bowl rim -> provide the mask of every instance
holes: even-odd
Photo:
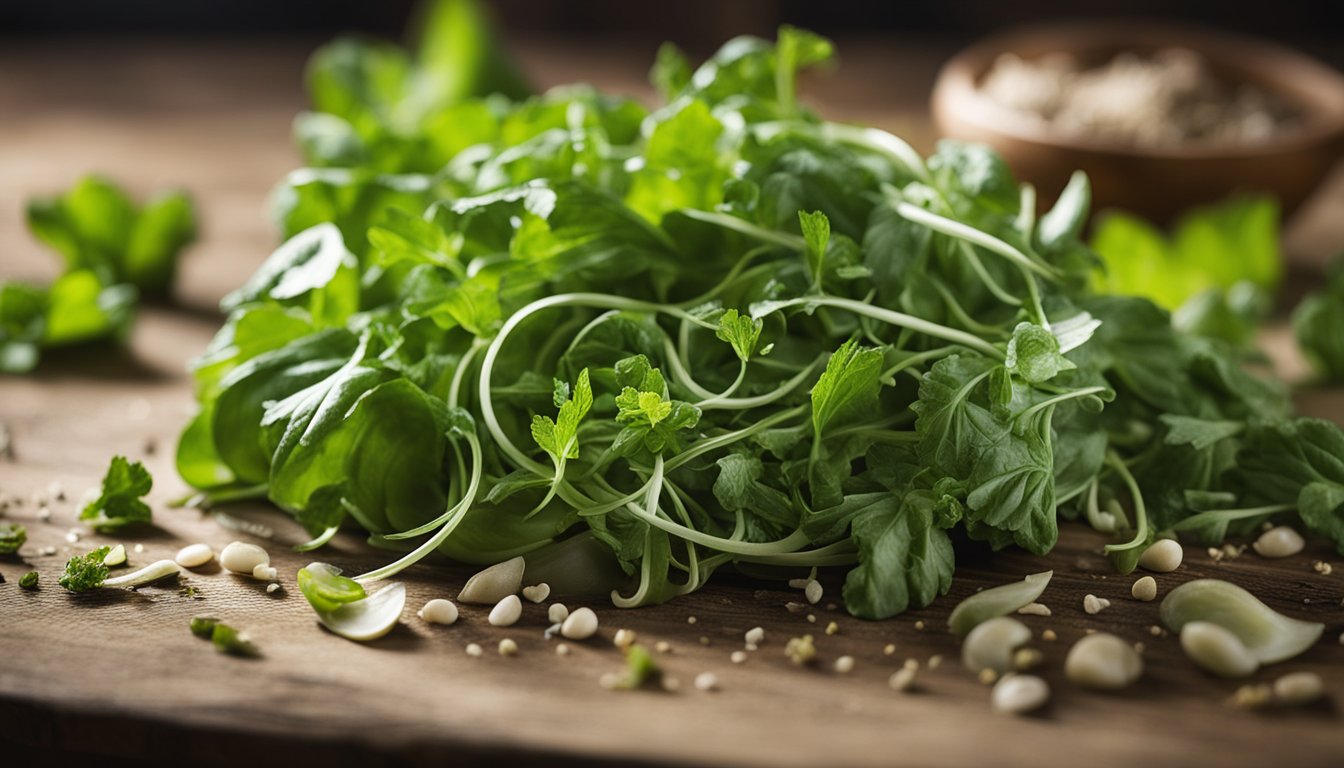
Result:
[[[1250,159],[1310,150],[1331,142],[1344,144],[1344,74],[1308,55],[1278,43],[1246,35],[1187,24],[1157,20],[1127,19],[1037,23],[1011,27],[983,38],[955,55],[940,68],[932,94],[935,118],[945,123],[944,112],[981,130],[1034,145],[1130,158],[1163,159]],[[1216,64],[1229,65],[1227,53],[1236,51],[1235,68],[1260,70],[1268,85],[1300,95],[1305,89],[1281,87],[1287,79],[1306,78],[1315,81],[1318,91],[1333,91],[1333,95],[1306,100],[1315,117],[1300,129],[1251,143],[1212,144],[1195,142],[1163,146],[1143,146],[1117,141],[1054,132],[984,94],[976,83],[999,56],[1029,44],[1066,53],[1106,47],[1124,48],[1127,44],[1146,47],[1179,46],[1193,50]]]

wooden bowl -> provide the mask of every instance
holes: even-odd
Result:
[[[1095,210],[1115,206],[1163,223],[1192,206],[1219,200],[1236,191],[1266,192],[1278,197],[1286,217],[1308,197],[1344,153],[1344,77],[1330,67],[1279,45],[1227,33],[1157,23],[1091,22],[1026,28],[992,36],[957,55],[942,68],[932,95],[932,110],[940,132],[947,137],[988,143],[999,151],[1020,178],[1036,185],[1043,205],[1051,203],[1076,168],[1090,175]],[[1215,75],[1230,82],[1249,82],[1288,101],[1302,111],[1302,125],[1261,142],[1230,145],[1189,143],[1167,147],[1147,147],[1054,132],[1045,125],[992,100],[977,87],[1000,55],[1009,52],[1027,60],[1051,53],[1070,53],[1084,65],[1102,64],[1121,51],[1148,53],[1167,47],[1184,47],[1204,56]]]

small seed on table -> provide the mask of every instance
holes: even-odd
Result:
[[[1041,678],[1033,675],[1013,674],[1000,679],[991,691],[991,705],[995,712],[1006,714],[1024,714],[1040,708],[1050,700],[1050,690],[1048,684]]]
[[[1146,602],[1152,601],[1156,598],[1157,590],[1157,584],[1155,580],[1152,576],[1143,576],[1135,581],[1131,589],[1131,594],[1135,599]]]
[[[1139,566],[1149,571],[1165,573],[1175,571],[1181,564],[1183,557],[1183,551],[1179,543],[1170,539],[1160,539],[1150,546],[1140,555]]]
[[[1303,537],[1294,529],[1288,526],[1278,526],[1270,529],[1261,534],[1252,545],[1256,552],[1263,557],[1270,558],[1279,558],[1292,556],[1301,552],[1305,545]]]
[[[560,632],[565,638],[573,640],[581,640],[586,639],[594,635],[598,628],[598,617],[589,607],[582,607],[570,613],[562,623]]]

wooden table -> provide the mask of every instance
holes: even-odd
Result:
[[[239,535],[194,511],[170,511],[165,503],[185,490],[171,468],[175,437],[193,405],[184,362],[202,349],[219,322],[211,307],[268,253],[274,238],[263,211],[268,186],[297,161],[288,144],[289,120],[302,103],[298,78],[305,46],[263,43],[240,55],[232,46],[92,43],[82,46],[5,46],[0,57],[0,278],[47,278],[54,268],[21,228],[21,200],[62,188],[85,169],[102,169],[143,192],[172,182],[189,186],[202,204],[204,237],[185,260],[178,296],[187,310],[145,309],[127,351],[106,349],[51,355],[34,376],[0,379],[0,420],[13,434],[14,461],[0,460],[0,493],[24,499],[7,517],[29,525],[31,540],[20,558],[0,563],[0,754],[27,757],[4,765],[62,764],[86,753],[106,764],[225,764],[432,765],[527,761],[541,765],[732,765],[753,766],[1036,764],[1338,764],[1343,738],[1334,706],[1271,714],[1233,710],[1224,702],[1239,684],[1203,676],[1183,659],[1175,637],[1150,635],[1158,605],[1129,599],[1130,578],[1113,575],[1099,553],[1101,538],[1078,525],[1065,525],[1059,547],[1047,559],[1006,552],[987,562],[961,561],[951,594],[931,608],[885,622],[862,622],[830,607],[844,574],[823,576],[828,595],[809,618],[784,607],[801,593],[745,583],[720,584],[669,605],[625,612],[596,602],[603,629],[562,658],[542,636],[545,609],[530,604],[514,628],[491,628],[481,608],[467,606],[453,627],[428,627],[411,615],[387,638],[363,646],[320,630],[291,579],[308,558],[288,550],[302,533],[286,518],[257,506],[235,514],[273,528],[270,540]],[[178,585],[73,597],[53,583],[66,557],[111,539],[91,535],[67,544],[82,490],[97,482],[113,452],[144,459],[155,475],[156,530],[123,541],[143,544],[137,563],[169,556],[186,541],[255,540],[266,545],[283,575],[284,590],[269,596],[259,584],[206,568],[186,578],[198,598],[180,594]],[[986,689],[959,666],[957,642],[943,628],[950,607],[975,590],[1048,568],[1057,573],[1043,599],[1055,615],[1022,617],[1037,633],[1051,628],[1058,640],[1037,640],[1054,703],[1036,718],[993,716]],[[1344,570],[1327,547],[1315,542],[1301,556],[1272,562],[1250,555],[1221,563],[1192,548],[1181,570],[1158,578],[1162,591],[1204,575],[1232,579],[1284,613],[1327,623],[1326,638],[1307,654],[1256,676],[1257,681],[1297,669],[1320,672],[1336,698],[1344,694],[1344,650],[1335,640],[1344,628]],[[931,144],[922,98],[941,54],[937,45],[891,49],[846,45],[846,68],[818,93],[827,113],[878,123]],[[1090,627],[1146,644],[1145,680],[1119,696],[1090,693],[1068,686],[1061,673],[1064,652]],[[588,78],[606,87],[639,92],[646,52],[536,44],[524,47],[526,61],[542,83]],[[597,680],[623,663],[610,638],[622,626],[673,648],[658,660],[682,685],[676,693],[606,691]],[[1342,242],[1340,175],[1294,225],[1287,241],[1299,263],[1316,263]],[[186,631],[191,616],[219,615],[250,631],[265,655],[254,661],[222,656]],[[467,571],[424,563],[404,572],[412,609],[431,596],[454,597]],[[357,571],[385,560],[353,537],[342,537],[320,557]],[[795,668],[781,652],[788,637],[816,634],[819,664]],[[917,692],[894,693],[885,681],[909,657],[922,664]],[[740,666],[728,660],[754,625],[766,629],[766,642]],[[1339,417],[1344,411],[1333,393],[1315,391],[1303,403],[1310,412]],[[52,482],[65,489],[48,524],[37,521],[34,494],[49,495]],[[1269,340],[1282,371],[1294,376],[1301,369],[1280,332]],[[39,592],[21,592],[13,582],[31,566],[44,575]],[[696,692],[690,682],[702,670],[719,675],[720,692]],[[1113,601],[1104,614],[1087,616],[1081,600],[1089,592]],[[518,641],[518,656],[502,658],[493,651],[505,636]],[[831,671],[840,654],[857,660],[848,676]],[[1317,559],[1337,562],[1334,576],[1312,571]],[[487,649],[479,659],[463,652],[472,641]]]

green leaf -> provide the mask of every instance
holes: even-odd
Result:
[[[1303,351],[1318,371],[1332,381],[1344,380],[1344,256],[1333,262],[1324,290],[1307,296],[1293,312],[1292,320],[1296,338]]]
[[[945,476],[957,478],[968,477],[980,454],[1003,438],[1007,428],[997,421],[985,405],[972,401],[978,387],[989,378],[996,365],[986,358],[951,355],[935,363],[921,381],[918,400],[910,407],[917,413],[916,430],[919,440],[917,449],[920,460]]]
[[[557,381],[555,395],[559,413],[554,421],[549,417],[538,415],[533,416],[531,428],[532,436],[539,446],[549,454],[558,467],[564,459],[577,459],[581,453],[577,435],[579,424],[593,406],[593,397],[588,368],[580,372],[571,397],[568,386]]]
[[[92,528],[100,533],[118,530],[129,525],[151,522],[152,514],[150,507],[140,500],[152,490],[153,479],[141,462],[131,462],[122,456],[114,456],[102,481],[101,495],[81,510],[80,519],[89,522]]]
[[[1304,522],[1316,533],[1332,540],[1340,552],[1344,554],[1344,525],[1341,520],[1340,503],[1344,496],[1344,433],[1336,424],[1320,419],[1301,418],[1295,420],[1252,425],[1246,432],[1233,477],[1247,507],[1265,504],[1295,504]]]
[[[806,258],[813,285],[819,285],[823,274],[823,265],[827,247],[831,234],[830,222],[827,216],[820,211],[814,211],[810,213],[800,210],[798,216],[800,225],[806,246]]]
[[[1191,445],[1197,450],[1202,450],[1228,438],[1236,436],[1244,430],[1245,424],[1239,421],[1215,420],[1207,420],[1164,413],[1159,419],[1169,428],[1163,442],[1169,445]]]
[[[1059,372],[1076,369],[1076,365],[1061,354],[1059,339],[1049,330],[1036,324],[1024,322],[1017,325],[1007,346],[1005,368],[1030,383],[1039,384],[1054,378]]]
[[[755,350],[763,327],[763,321],[740,315],[736,309],[729,309],[721,316],[716,332],[716,337],[732,346],[740,361],[747,362]]]
[[[811,392],[813,430],[818,441],[829,426],[843,420],[875,401],[879,390],[884,354],[881,349],[860,347],[854,340],[848,340],[829,358],[826,368]]]
[[[902,499],[895,495],[885,495],[857,514],[852,521],[853,536],[859,548],[860,564],[847,575],[843,591],[846,607],[857,617],[873,619],[887,618],[911,607],[924,607],[949,589],[954,566],[953,548],[945,531],[935,525],[933,511],[938,502],[929,496],[913,492]]]
[[[340,230],[332,224],[320,224],[296,234],[274,251],[246,284],[223,299],[222,307],[230,312],[245,304],[265,300],[306,309],[316,326],[341,325],[359,306],[359,283],[356,257],[346,249]]]

